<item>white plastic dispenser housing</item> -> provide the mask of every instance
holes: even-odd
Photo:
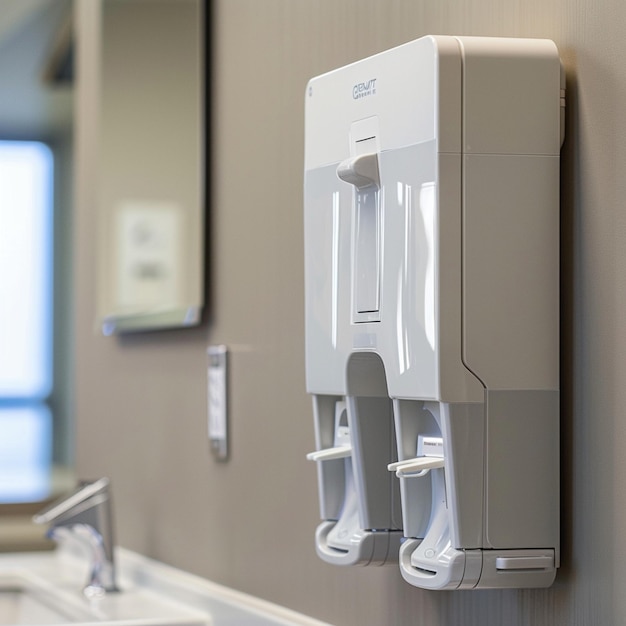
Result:
[[[398,561],[404,579],[417,587],[440,589],[550,586],[559,564],[559,164],[564,86],[557,48],[550,40],[428,36],[312,79],[306,90],[305,182],[306,385],[313,398],[316,450],[308,456],[317,464],[322,522],[316,532],[316,551],[326,562],[350,565]]]

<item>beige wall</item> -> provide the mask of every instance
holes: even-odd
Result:
[[[120,544],[336,624],[603,626],[626,623],[626,480],[626,383],[626,213],[624,209],[626,160],[626,70],[622,62],[626,55],[626,5],[620,0],[515,0],[214,0],[213,43],[214,56],[211,234],[211,323],[197,329],[105,339],[94,332],[93,246],[97,234],[88,183],[95,167],[89,127],[78,127],[79,188],[76,239],[76,362],[77,466],[81,476],[112,476]],[[313,551],[313,532],[318,520],[315,472],[303,459],[313,445],[312,416],[304,386],[302,220],[303,92],[308,77],[427,33],[549,37],[558,43],[568,72],[567,138],[563,154],[563,418],[563,565],[554,586],[549,590],[427,593],[402,583],[396,567],[339,569],[319,562]],[[227,465],[213,462],[205,436],[205,349],[208,343],[226,343],[232,349],[232,458]],[[78,16],[85,20],[94,5],[78,2]],[[80,91],[84,107],[91,97],[85,83]]]

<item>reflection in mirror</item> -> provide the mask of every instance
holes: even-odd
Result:
[[[202,304],[204,256],[203,123],[202,39],[203,25],[200,0],[105,0],[102,4],[102,32],[98,160],[99,236],[98,267],[98,323],[106,333],[199,324]]]
[[[71,480],[71,363],[70,352],[72,319],[70,314],[72,147],[72,64],[71,25],[72,5],[69,0],[2,0],[0,6],[0,278],[0,503],[19,503],[41,500],[65,489]]]

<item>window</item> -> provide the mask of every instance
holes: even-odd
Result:
[[[40,499],[48,494],[52,440],[51,414],[46,402],[52,387],[52,321],[53,161],[51,152],[45,145],[37,142],[0,141],[0,501],[11,502]]]

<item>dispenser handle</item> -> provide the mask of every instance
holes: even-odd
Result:
[[[426,475],[430,470],[444,467],[444,457],[428,457],[424,456],[396,462],[388,465],[387,470],[395,472],[397,477],[402,478],[407,478],[420,477]]]
[[[340,446],[325,449],[313,452],[306,455],[307,460],[316,461],[323,461],[332,460],[350,457],[352,453],[352,446],[348,445]]]
[[[337,176],[342,180],[353,185],[359,190],[368,187],[372,187],[380,188],[380,179],[378,163],[378,158],[376,153],[365,153],[347,159],[340,163],[337,169]]]

